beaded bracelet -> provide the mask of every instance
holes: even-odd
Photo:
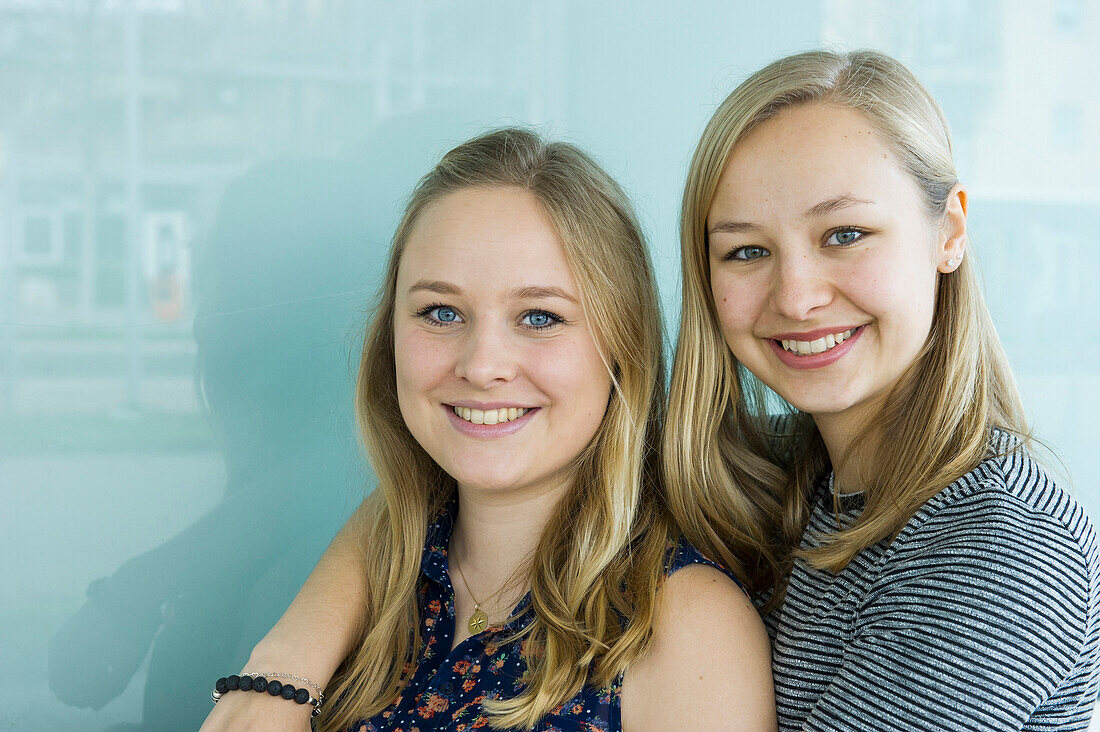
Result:
[[[317,691],[316,696],[320,703],[323,703],[325,699],[323,692],[317,684],[303,677],[293,674],[288,674],[269,672],[246,672],[241,675],[248,675],[254,678],[260,676],[266,677],[269,679],[273,677],[292,679],[297,682],[300,682],[310,686]]]
[[[300,705],[308,703],[313,706],[311,718],[318,716],[320,712],[323,696],[317,685],[303,678],[292,675],[280,674],[268,674],[272,676],[297,679],[318,689],[319,698],[314,698],[306,688],[297,688],[291,684],[283,684],[276,679],[269,680],[263,675],[254,672],[240,675],[232,675],[218,679],[211,694],[212,702],[216,704],[224,693],[236,690],[247,691],[266,692],[272,696],[280,696],[284,699],[293,701]]]

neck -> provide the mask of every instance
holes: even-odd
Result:
[[[504,605],[504,613],[509,611],[527,586],[521,570],[533,553],[545,528],[566,487],[540,493],[511,496],[485,492],[459,485],[459,512],[454,527],[448,552],[452,582],[457,591],[463,584],[455,565],[469,585],[469,589],[490,615]]]
[[[861,444],[853,444],[856,433],[865,423],[863,415],[849,414],[851,410],[843,413],[814,415],[814,419],[826,447],[833,469],[834,486],[841,493],[856,493],[866,489],[865,480],[873,460],[874,452],[873,445]]]

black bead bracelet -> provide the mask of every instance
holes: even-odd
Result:
[[[284,684],[275,679],[269,680],[260,675],[245,674],[240,676],[232,675],[218,679],[211,694],[212,701],[216,703],[220,700],[221,696],[230,691],[253,691],[261,693],[266,692],[273,697],[277,696],[300,705],[308,703],[314,706],[310,717],[315,717],[320,713],[321,699],[314,698],[307,688],[297,688],[291,684]]]

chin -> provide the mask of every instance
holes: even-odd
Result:
[[[829,395],[824,397],[820,394],[785,394],[777,390],[780,396],[792,406],[799,411],[813,415],[840,414],[858,405],[858,400],[850,399],[839,399],[834,395]]]
[[[503,475],[478,471],[459,471],[450,473],[457,483],[473,488],[480,492],[494,493],[507,491],[515,487],[519,482],[518,476],[512,475]]]

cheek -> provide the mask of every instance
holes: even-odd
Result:
[[[934,267],[914,256],[907,261],[890,261],[868,262],[869,266],[852,271],[843,286],[844,295],[860,309],[878,320],[883,336],[900,341],[922,344],[927,336],[934,307],[936,283]]]
[[[439,381],[447,373],[447,349],[429,334],[413,329],[396,328],[394,336],[394,354],[395,370],[399,401],[403,413],[412,402]]]
[[[598,422],[604,414],[611,385],[606,368],[593,343],[579,342],[556,344],[555,348],[539,349],[539,353],[532,353],[525,361],[531,365],[529,372],[534,381],[561,406],[566,407],[568,413],[580,419],[593,419]]]
[[[750,278],[741,278],[725,277],[719,274],[712,278],[712,295],[722,330],[728,340],[749,335],[760,313],[765,294],[761,286]]]

